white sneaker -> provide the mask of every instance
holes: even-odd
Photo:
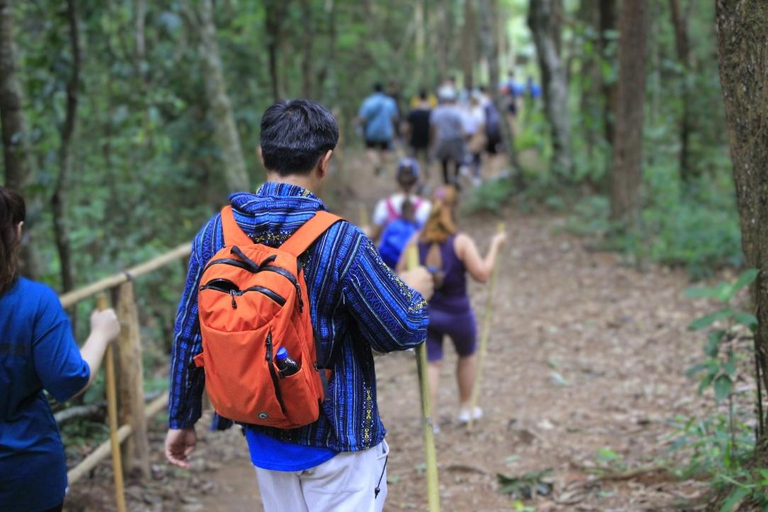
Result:
[[[468,408],[463,408],[458,415],[458,419],[459,423],[468,423],[470,420],[470,413]],[[477,420],[483,417],[483,410],[479,407],[475,407],[472,416],[472,420]]]

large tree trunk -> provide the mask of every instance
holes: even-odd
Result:
[[[67,17],[69,26],[72,60],[70,77],[66,87],[67,95],[65,119],[61,131],[61,144],[59,152],[60,169],[52,200],[54,235],[60,262],[60,272],[62,288],[65,292],[74,288],[75,273],[70,240],[70,229],[68,219],[68,199],[72,166],[72,143],[76,133],[79,96],[79,89],[81,62],[79,35],[79,27],[76,8],[77,0],[67,0]]]
[[[273,100],[277,102],[280,98],[280,89],[278,67],[278,49],[280,46],[280,28],[281,24],[280,17],[279,0],[266,0],[264,4],[265,6],[265,30],[267,38],[267,44],[268,64]]]
[[[201,59],[203,76],[209,109],[214,128],[214,136],[221,153],[222,162],[226,184],[229,191],[249,190],[249,179],[242,151],[239,137],[226,87],[217,38],[216,28],[213,19],[212,0],[202,0],[200,4],[199,17],[200,44],[199,53]]]
[[[312,0],[303,0],[301,5],[304,25],[303,28],[303,36],[302,75],[302,96],[310,99],[313,95],[313,54],[312,50],[314,33],[312,4]]]
[[[679,159],[680,175],[683,181],[688,182],[696,174],[691,164],[689,155],[690,151],[690,138],[693,127],[693,122],[691,108],[691,100],[692,88],[690,84],[691,80],[691,62],[692,54],[689,37],[688,23],[690,8],[688,13],[683,12],[680,0],[669,0],[672,22],[675,34],[675,43],[677,56],[682,72],[682,91],[681,98],[683,110],[680,121],[680,142],[681,146]],[[690,2],[689,6],[694,4]]]
[[[481,43],[483,57],[488,61],[490,83],[488,88],[494,103],[499,113],[500,120],[501,134],[512,171],[516,187],[520,190],[524,189],[525,184],[515,151],[513,132],[509,124],[504,108],[498,85],[500,81],[498,38],[496,32],[497,0],[479,0],[481,27]]]
[[[31,173],[31,168],[29,160],[28,136],[22,108],[23,104],[23,92],[17,76],[17,50],[14,37],[14,26],[13,13],[10,0],[0,0],[0,122],[2,126],[2,137],[5,172],[4,180],[6,186],[20,191],[27,183]]]
[[[464,86],[469,89],[474,88],[474,78],[473,73],[476,60],[475,42],[476,40],[476,27],[473,3],[473,0],[464,0],[464,23],[462,29],[462,47],[461,49],[464,80]]]
[[[581,60],[582,64],[580,80],[581,90],[580,107],[582,120],[584,128],[588,154],[592,157],[594,149],[598,143],[598,128],[600,92],[602,82],[599,56],[595,50],[599,45],[595,45],[591,55],[581,52]],[[582,0],[578,13],[579,20],[587,33],[586,27],[591,28],[595,33],[599,32],[600,15],[597,0]]]
[[[554,151],[552,168],[556,176],[568,179],[572,177],[573,165],[570,134],[571,124],[568,106],[568,86],[566,78],[566,72],[561,59],[555,32],[558,30],[555,18],[560,0],[531,0],[528,21],[536,47],[538,60],[541,72],[545,111],[550,127]]]
[[[616,124],[616,136],[611,177],[611,219],[631,226],[637,221],[640,209],[640,191],[642,172],[642,147],[643,113],[646,74],[645,69],[646,40],[648,20],[648,9],[647,0],[623,0],[620,21],[618,105]]]
[[[32,177],[32,168],[26,123],[23,111],[24,97],[17,75],[17,50],[15,42],[13,12],[10,0],[0,0],[0,125],[2,129],[2,138],[5,172],[4,179],[5,186],[22,192]],[[32,220],[40,209],[40,200],[27,196],[28,220],[26,224],[26,231],[29,236],[24,237],[21,250],[22,266],[21,270],[26,276],[35,279],[39,273],[31,243],[34,235],[34,224]]]
[[[617,28],[617,0],[599,0],[600,24],[600,51],[604,64],[608,66],[614,65],[614,61],[611,49],[615,48],[609,35],[616,32]],[[604,81],[602,86],[603,96],[603,109],[604,131],[607,142],[613,147],[615,140],[615,119],[617,107],[617,83],[609,81]]]
[[[768,202],[768,117],[768,31],[765,24],[768,19],[768,4],[763,0],[717,0],[716,11],[721,86],[723,91],[729,140],[742,234],[742,246],[748,266],[758,268],[760,272],[753,290],[757,313],[758,325],[755,341],[756,355],[763,381],[763,389],[768,389]],[[761,442],[758,446],[765,447],[767,443]]]

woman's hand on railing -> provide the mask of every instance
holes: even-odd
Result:
[[[88,387],[97,375],[107,347],[112,341],[116,339],[120,331],[120,325],[115,312],[113,309],[106,309],[101,311],[94,311],[91,316],[91,332],[83,347],[80,349],[81,356],[89,366],[90,370],[90,377],[88,383],[82,391]]]
[[[108,343],[109,343],[116,339],[120,332],[120,324],[114,310],[110,308],[102,311],[94,311],[91,316],[91,330],[92,334],[104,339]]]

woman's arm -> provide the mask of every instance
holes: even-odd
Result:
[[[481,283],[485,283],[490,277],[500,249],[506,241],[506,233],[499,233],[493,237],[490,248],[485,258],[481,257],[478,249],[473,239],[464,233],[457,235],[454,241],[454,249],[459,259],[464,263],[465,267],[472,278]]]
[[[94,311],[91,317],[91,332],[84,345],[80,350],[80,355],[90,368],[90,373],[88,383],[81,391],[85,390],[93,381],[98,374],[106,349],[110,342],[116,338],[120,330],[120,326],[114,310],[109,309],[102,311]]]

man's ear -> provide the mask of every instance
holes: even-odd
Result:
[[[260,145],[258,148],[258,155],[263,167],[266,168],[265,164],[264,166],[264,161],[262,148]]]
[[[330,165],[330,161],[333,154],[333,150],[328,150],[321,158],[318,163],[318,169],[319,177],[323,178],[327,175]]]

